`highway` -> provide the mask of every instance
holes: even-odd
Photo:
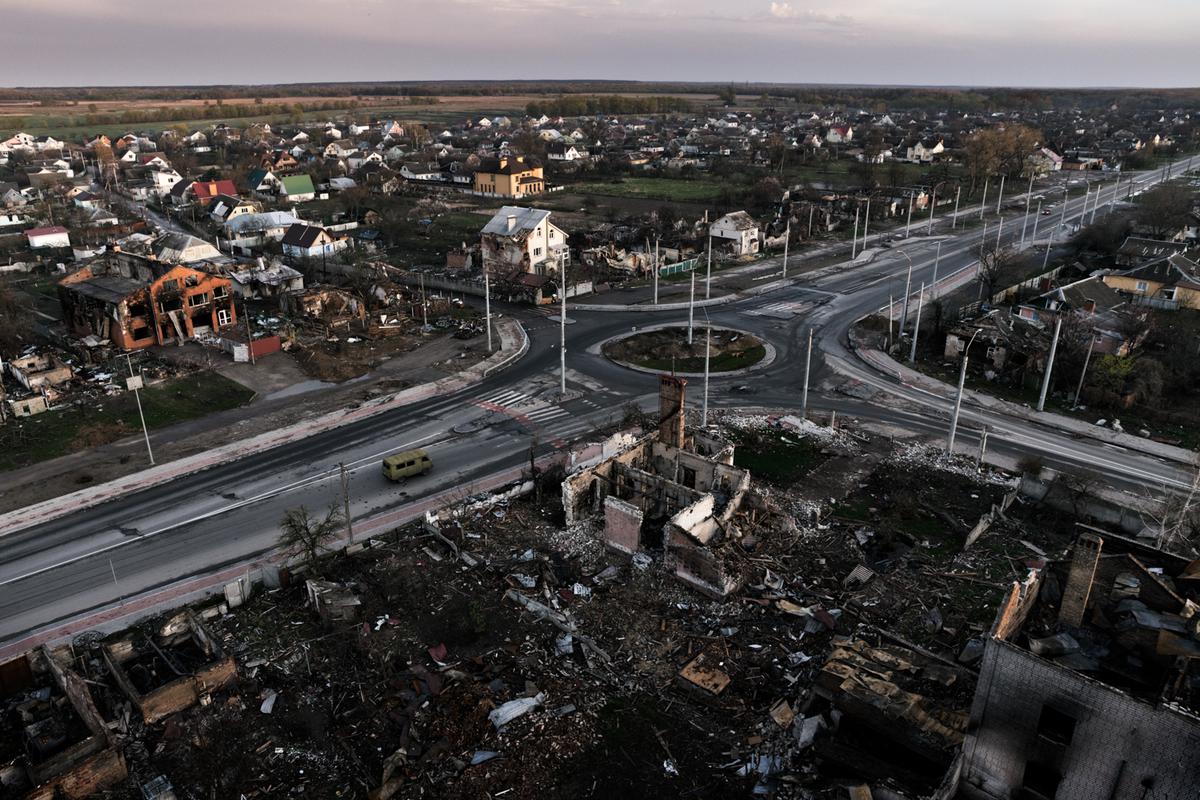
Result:
[[[621,368],[597,355],[600,342],[640,326],[687,321],[687,312],[568,311],[568,398],[558,395],[558,322],[539,309],[505,309],[522,320],[531,340],[529,352],[511,367],[462,392],[379,414],[360,422],[147,489],[19,531],[0,532],[0,644],[21,640],[49,626],[123,603],[150,590],[243,562],[272,550],[283,513],[302,504],[317,511],[341,502],[341,464],[347,469],[355,521],[412,508],[432,495],[462,485],[464,495],[481,478],[528,464],[531,449],[543,455],[621,418],[627,403],[653,408],[658,381],[654,376]],[[711,407],[798,409],[807,331],[815,330],[811,405],[937,437],[945,436],[952,398],[902,384],[868,366],[850,348],[846,332],[856,320],[887,305],[913,259],[913,289],[931,278],[937,245],[930,239],[881,250],[870,263],[797,275],[775,291],[696,312],[696,320],[746,330],[766,338],[778,351],[774,363],[750,375],[711,379]],[[1188,477],[1180,465],[980,408],[963,406],[959,440],[973,447],[978,430],[987,425],[990,449],[1016,457],[1037,452],[1051,468],[1097,472],[1120,488],[1154,491],[1187,485]],[[381,455],[411,446],[425,447],[435,459],[434,472],[400,486],[386,481],[378,470]],[[975,262],[982,231],[961,229],[942,239],[938,273],[944,277]],[[871,388],[875,395],[866,400],[836,390],[851,378]],[[1009,215],[1004,240],[1020,239],[1021,213]],[[1083,213],[1082,198],[1069,201],[1065,215],[1068,224]],[[1138,191],[1163,177],[1157,172],[1135,177]],[[688,396],[693,407],[699,406],[701,382],[694,380]],[[1042,230],[1060,220],[1061,208],[1041,220]],[[752,385],[753,394],[733,393],[732,386]]]

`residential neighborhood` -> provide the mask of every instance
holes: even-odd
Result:
[[[1039,89],[621,81],[446,81],[0,89],[0,798],[471,798],[764,797],[815,800],[980,800],[1190,797],[1200,775],[1192,744],[1200,738],[1200,511],[1200,93],[1183,89]],[[842,28],[849,21],[772,2],[773,26]],[[356,8],[357,25],[389,10]]]

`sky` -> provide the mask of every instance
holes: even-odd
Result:
[[[621,79],[666,81],[1012,86],[1195,86],[1200,83],[1200,0],[940,0],[419,0],[0,0],[0,86],[27,86],[228,84],[463,79]]]

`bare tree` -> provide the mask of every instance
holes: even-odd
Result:
[[[1164,495],[1159,501],[1151,498],[1141,513],[1144,523],[1156,536],[1158,548],[1189,558],[1200,556],[1200,464],[1193,464],[1188,488],[1180,492],[1171,492],[1164,487]]]
[[[342,514],[336,504],[331,504],[323,518],[316,517],[304,506],[288,510],[280,524],[279,547],[290,556],[298,556],[308,567],[314,565],[322,553],[328,550],[328,544],[338,538],[345,524]]]

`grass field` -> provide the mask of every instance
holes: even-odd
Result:
[[[707,178],[690,180],[686,179],[646,177],[632,177],[608,181],[584,182],[570,186],[575,193],[661,200],[665,202],[704,202],[713,200],[726,184],[714,179]]]
[[[0,432],[0,472],[64,455],[140,433],[136,401],[132,393],[126,393],[98,400],[94,405],[80,409],[55,410],[17,421],[10,421]],[[201,372],[149,387],[140,393],[147,426],[152,430],[243,405],[252,398],[253,393],[241,385],[212,372]]]

